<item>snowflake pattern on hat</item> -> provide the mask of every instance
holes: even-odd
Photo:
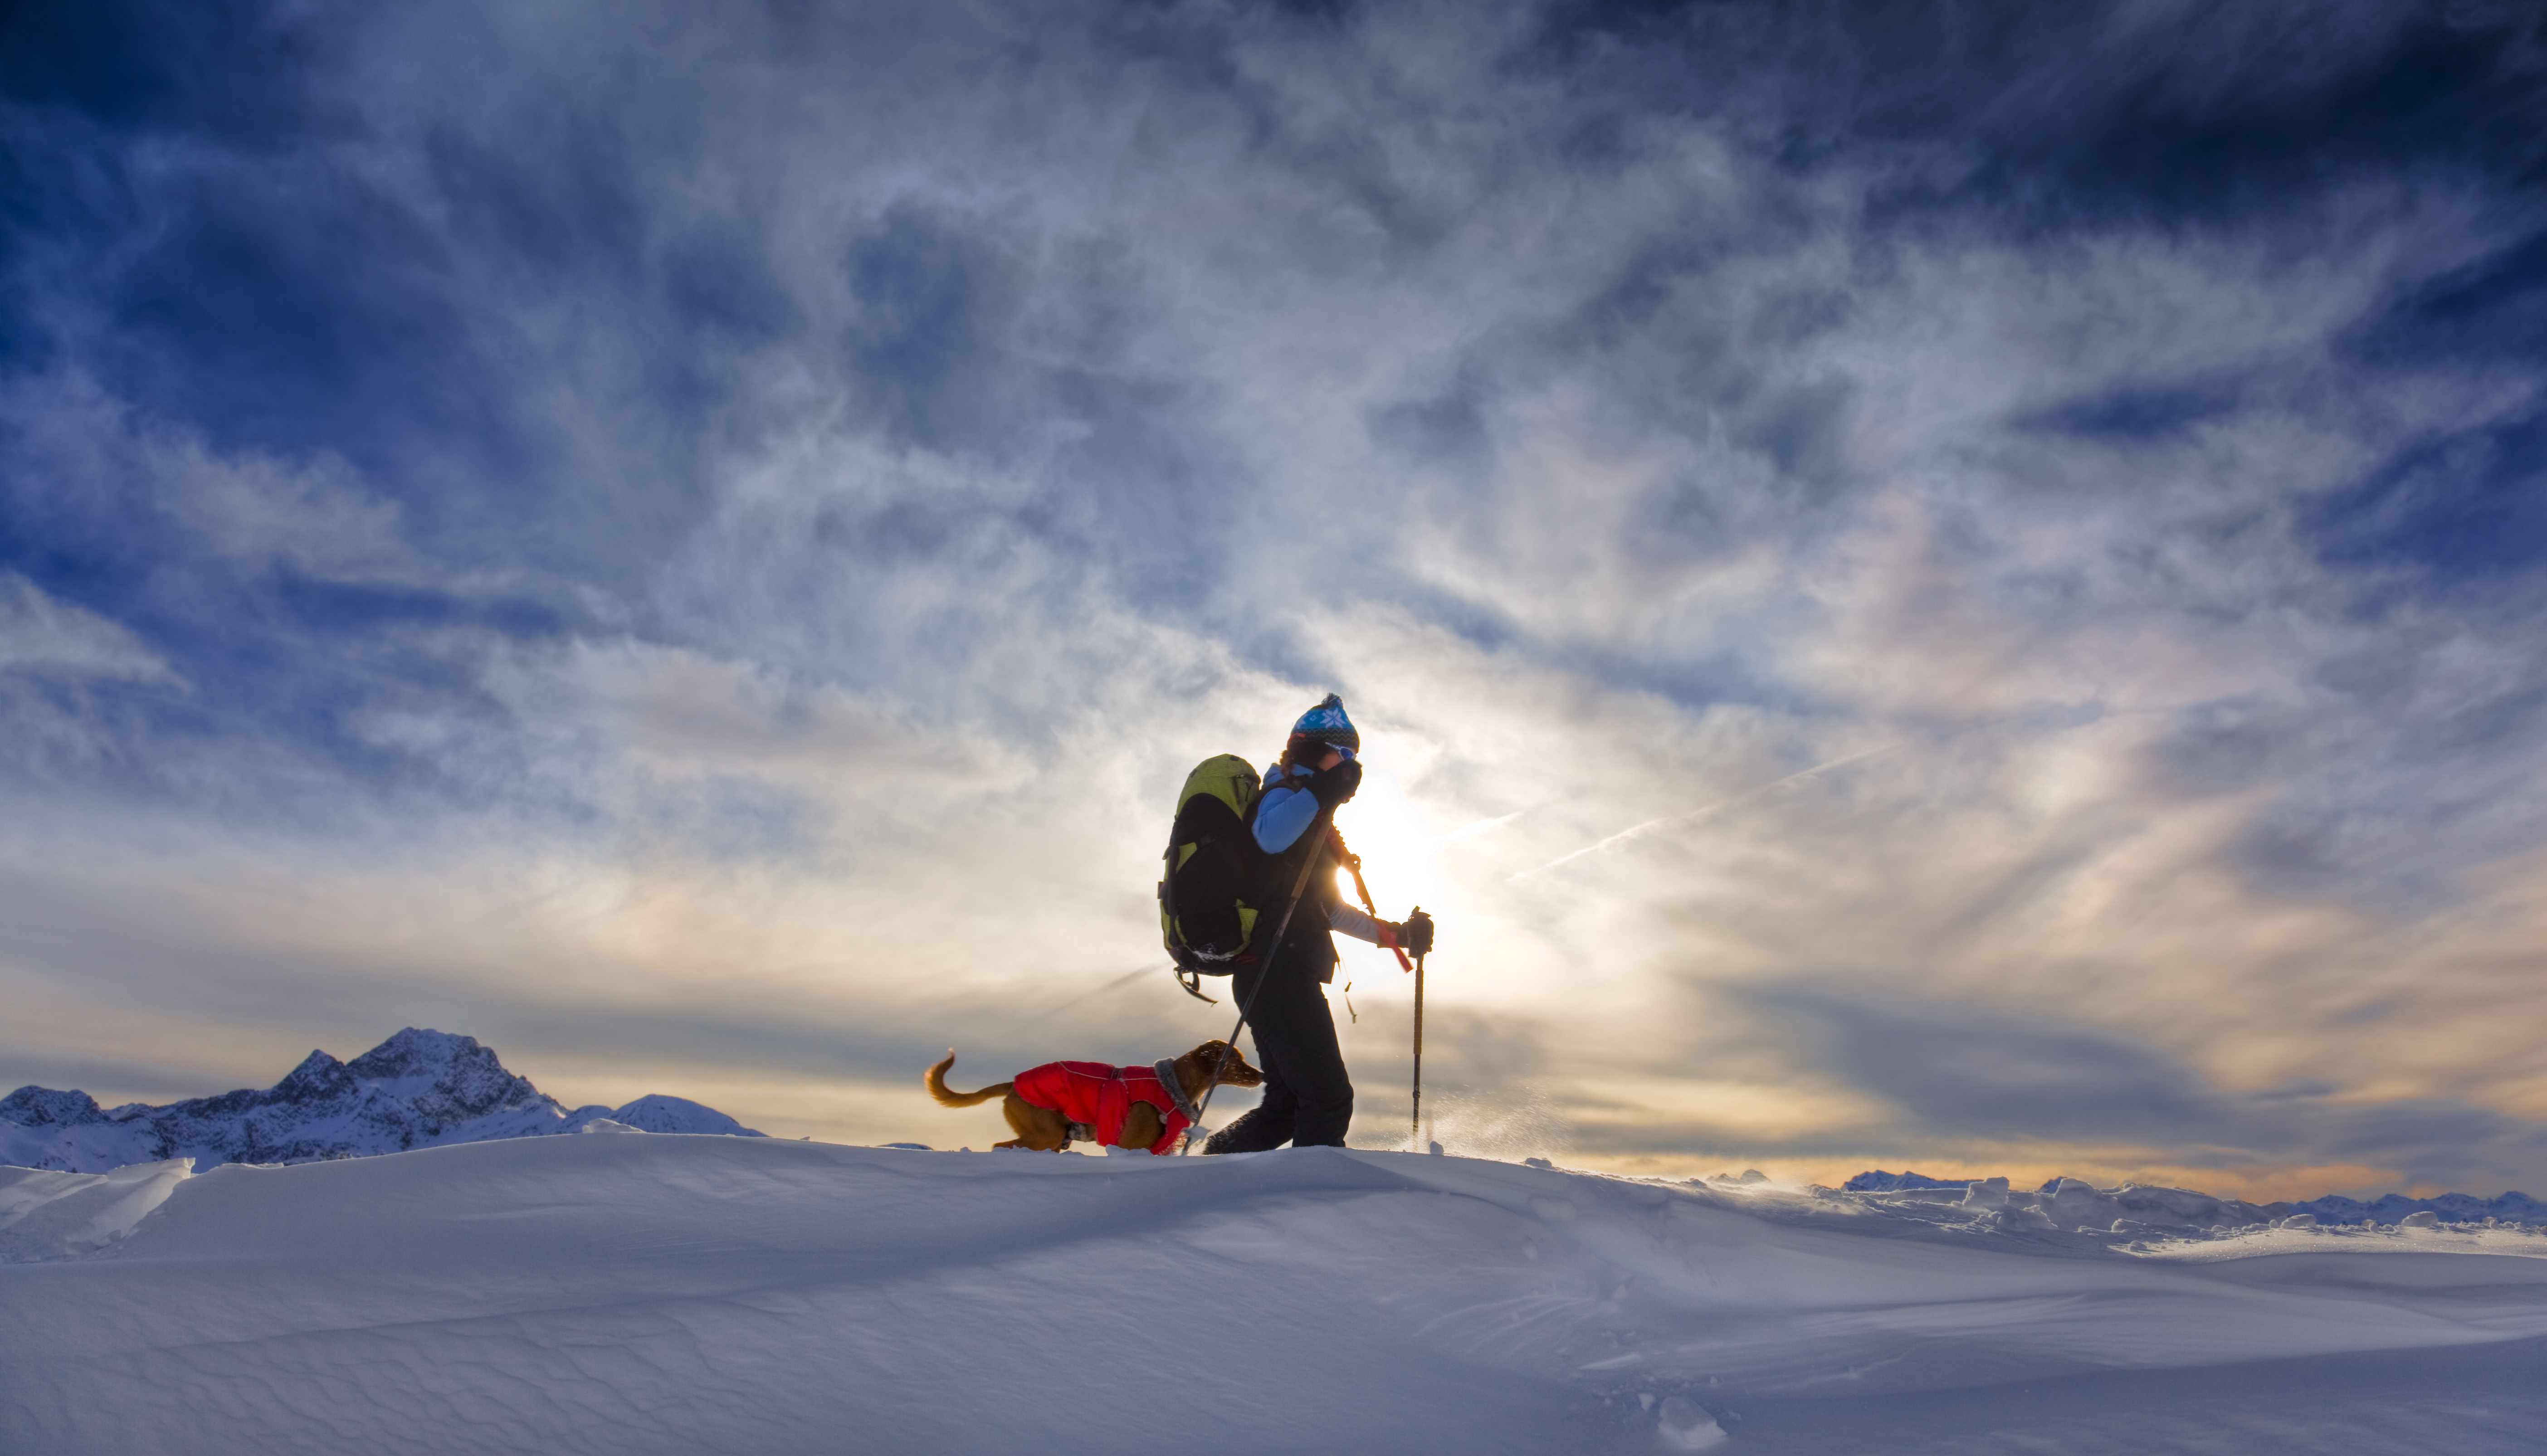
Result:
[[[1293,727],[1293,734],[1333,745],[1358,751],[1360,743],[1359,733],[1350,720],[1338,695],[1329,693],[1322,702],[1303,715]]]

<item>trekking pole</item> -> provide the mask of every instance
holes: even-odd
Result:
[[[1254,992],[1242,1001],[1238,1017],[1225,1045],[1234,1053],[1237,1039],[1247,1022],[1254,1001],[1264,988],[1299,901],[1320,858],[1326,835],[1317,831],[1330,827],[1331,809],[1322,807],[1318,816],[1300,840],[1311,846],[1292,888],[1273,938],[1268,944],[1261,963],[1263,970]],[[1225,1055],[1216,1066],[1196,1106],[1193,1124],[1199,1130],[1210,1099],[1220,1083],[1220,1072],[1227,1060]],[[1189,1152],[1192,1145],[1189,1141],[1182,1152]]]
[[[1364,911],[1374,919],[1378,918],[1375,905],[1361,875],[1360,857],[1349,850],[1338,831],[1331,829],[1330,837],[1337,859],[1348,869]],[[1403,949],[1393,944],[1388,946],[1404,973],[1413,969]]]
[[[1425,955],[1418,955],[1414,961],[1414,977],[1413,1088],[1410,1151],[1422,1151],[1421,1096],[1421,1061],[1423,1046],[1424,991],[1425,980],[1424,975]]]

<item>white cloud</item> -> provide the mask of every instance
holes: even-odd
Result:
[[[0,572],[0,671],[133,681],[174,681],[169,665],[129,631],[108,619],[52,598],[17,572]]]
[[[454,344],[388,378],[460,434],[375,448],[399,409],[350,401],[338,449],[269,449],[84,385],[13,411],[15,460],[160,528],[134,574],[262,628],[277,709],[129,741],[203,756],[195,780],[337,784],[349,805],[277,814],[266,861],[212,870],[197,901],[185,852],[70,858],[190,929],[153,946],[208,1018],[243,1026],[324,984],[326,1015],[430,1020],[583,1067],[654,1064],[761,1088],[745,1121],[895,1136],[884,1089],[950,1038],[991,1056],[1152,1055],[1214,1019],[1154,981],[1095,993],[1155,957],[1150,887],[1174,785],[1205,753],[1271,754],[1290,717],[1333,687],[1365,723],[1373,787],[1348,816],[1388,913],[1418,899],[1442,918],[1440,1073],[1485,1121],[1575,1108],[1590,1153],[1816,1158],[1962,1136],[1913,1114],[1922,1088],[1838,1069],[1771,991],[1917,1001],[1904,1036],[2065,1026],[2174,1059],[2226,1108],[2297,1075],[2541,1116],[2542,1053],[2505,1042],[2501,965],[2540,943],[2516,874],[2547,837],[2527,587],[2451,598],[2327,558],[2312,516],[2415,441],[2517,418],[2540,397],[2534,370],[2364,361],[2360,333],[2404,289],[2488,256],[2521,226],[2483,186],[2373,165],[2264,213],[2093,211],[1985,192],[2006,128],[2101,74],[2094,58],[2044,59],[1945,135],[1860,135],[1807,50],[1843,72],[1880,40],[1718,17],[1725,53],[1592,37],[1570,57],[1519,50],[1533,7],[1390,7],[1327,28],[1241,6],[1081,13],[997,5],[693,16],[511,6],[368,18],[314,85],[351,124],[286,144],[294,217],[352,188],[399,248],[327,301],[450,315]],[[137,683],[198,669],[13,576],[0,581],[5,650]],[[439,610],[378,628],[297,620],[256,592],[276,571],[430,595]],[[67,995],[106,911],[29,891],[18,974]],[[1375,1110],[1392,1097],[1404,988],[1370,962],[1346,1036]],[[2137,1151],[2045,1135],[2029,1155],[2195,1166],[2207,1128]],[[2336,1119],[2288,1125],[2252,1156],[2361,1161]],[[393,1028],[311,1014],[284,1041],[345,1046]],[[134,831],[111,803],[48,829],[106,846]],[[152,154],[140,185],[175,188],[196,153]]]

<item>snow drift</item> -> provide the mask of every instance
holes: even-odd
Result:
[[[348,1065],[316,1049],[271,1089],[246,1089],[160,1106],[131,1104],[104,1110],[85,1093],[25,1085],[0,1101],[0,1164],[95,1174],[128,1165],[186,1157],[203,1170],[225,1162],[292,1163],[386,1154],[441,1145],[579,1131],[599,1118],[651,1132],[760,1135],[713,1109],[675,1097],[649,1095],[615,1110],[596,1105],[571,1111],[501,1065],[494,1052],[470,1037],[407,1027]]]
[[[0,1173],[0,1253],[33,1261],[0,1265],[0,1449],[56,1455],[257,1452],[1287,1452],[1931,1451],[2128,1452],[2530,1451],[2547,1423],[2547,1237],[2516,1228],[2258,1229],[2131,1239],[2003,1221],[1980,1205],[1750,1184],[1667,1184],[1449,1157],[1319,1150],[1185,1160],[873,1150],[755,1139],[635,1135],[503,1141],[299,1166]]]

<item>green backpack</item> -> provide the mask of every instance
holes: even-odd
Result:
[[[1259,910],[1253,902],[1267,858],[1255,843],[1251,822],[1261,789],[1260,775],[1244,758],[1226,753],[1206,760],[1192,769],[1182,789],[1158,889],[1164,944],[1188,991],[1200,997],[1197,977],[1229,975],[1245,960]]]

